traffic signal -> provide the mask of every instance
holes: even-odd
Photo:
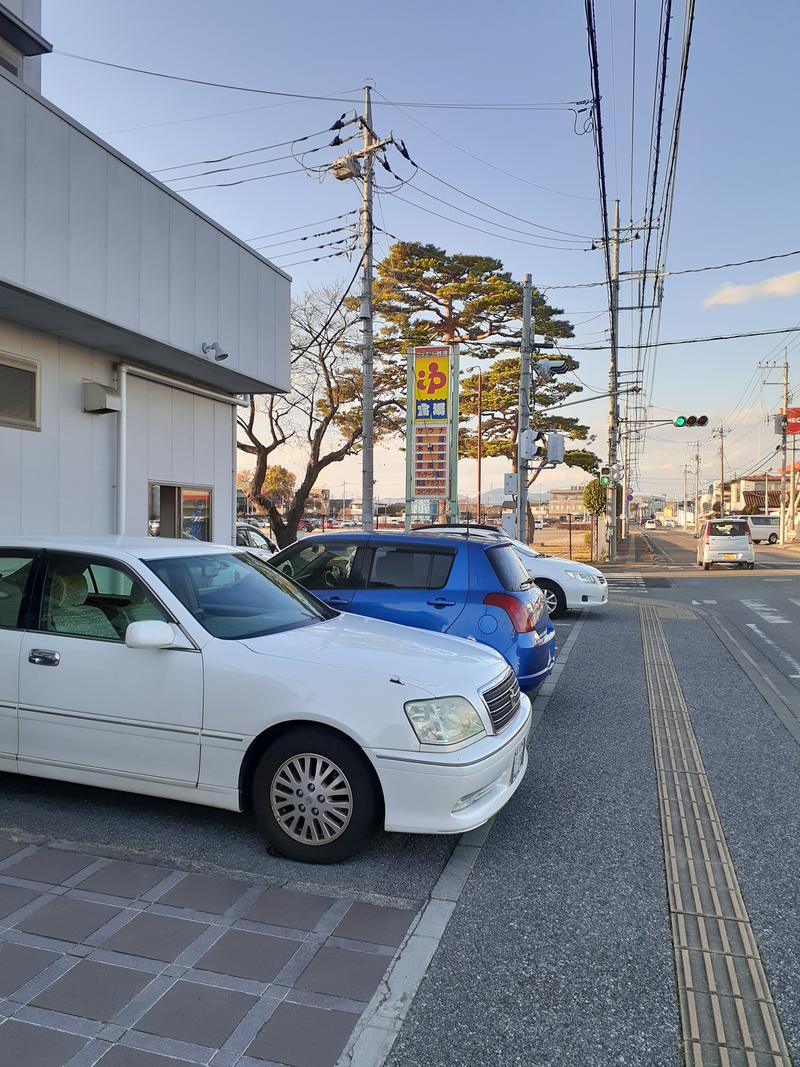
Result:
[[[566,360],[537,359],[532,363],[532,370],[535,376],[543,383],[547,383],[552,382],[554,375],[565,373],[568,369]]]
[[[705,427],[708,423],[708,417],[704,415],[697,416],[693,415],[679,415],[674,420],[674,425],[679,428],[686,427]]]
[[[602,487],[606,487],[610,484],[611,478],[611,468],[608,466],[602,466],[600,469],[600,476],[599,480]]]

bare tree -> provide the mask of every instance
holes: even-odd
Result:
[[[329,287],[308,291],[293,302],[291,314],[291,391],[284,395],[271,395],[262,399],[260,404],[251,396],[248,414],[237,419],[242,433],[237,447],[254,459],[253,473],[247,491],[248,497],[266,512],[280,548],[296,540],[298,526],[311,493],[322,471],[359,450],[362,431],[362,386],[360,360],[356,347],[357,310],[345,299],[341,287]],[[305,453],[305,468],[282,514],[263,486],[272,454],[291,444]],[[382,390],[381,372],[376,372],[375,437],[386,434],[399,426],[403,413],[395,391]]]

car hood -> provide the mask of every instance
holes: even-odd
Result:
[[[503,674],[508,666],[500,654],[477,642],[342,612],[334,618],[299,629],[243,640],[243,644],[255,653],[278,658],[307,662],[334,670],[351,672],[355,675],[370,674],[416,684],[435,695],[461,694],[467,688],[482,689]]]
[[[521,557],[526,568],[532,577],[555,577],[566,569],[591,573],[596,579],[603,573],[598,569],[589,565],[564,558],[542,555],[534,558],[528,557]]]

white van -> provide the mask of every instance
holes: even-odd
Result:
[[[753,514],[751,515],[738,515],[729,517],[747,521],[753,542],[758,544],[765,540],[770,544],[774,544],[779,540],[780,526],[779,514],[771,515]]]

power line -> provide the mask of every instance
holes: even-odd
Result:
[[[758,331],[751,331],[738,333],[652,342],[650,347],[659,347],[711,342],[717,341],[800,332],[800,324],[791,327]],[[589,346],[573,345],[566,341],[564,347],[577,350],[592,351],[605,351],[610,346]],[[640,346],[635,344],[617,346],[623,349],[636,349]]]
[[[581,240],[592,240],[591,236],[584,235],[546,226],[513,214],[469,193],[449,182],[441,178],[425,167],[419,166],[420,171],[447,187],[465,197],[481,205],[517,221],[536,229],[540,229]]]
[[[388,100],[385,96],[376,89],[376,93],[387,104],[394,107],[412,121],[435,137],[472,159],[495,171],[531,187],[573,199],[590,200],[595,198],[566,192],[542,185],[507,170],[481,157],[448,138],[403,109],[399,104]]]
[[[278,247],[284,245],[301,243],[319,236],[325,236],[351,229],[352,223],[351,224],[340,226],[298,237],[288,238],[280,241],[272,242],[262,245],[252,245],[259,250],[266,248]],[[296,250],[301,252],[301,249]]]
[[[500,240],[525,245],[529,247],[545,248],[562,251],[582,251],[582,249],[572,248],[560,248],[550,245],[523,240],[494,232],[466,223],[461,220],[452,218],[409,200],[395,192],[381,190],[388,195],[420,210],[461,227],[486,234]]]
[[[428,197],[450,208],[477,220],[498,228],[507,230],[519,234],[519,227],[512,227],[477,214],[452,203],[425,190],[414,184],[412,190]],[[523,232],[523,236],[528,236],[538,238],[542,240],[558,241],[565,244],[576,244],[575,239],[550,237],[546,234],[527,234]],[[383,190],[390,193],[390,190]]]
[[[192,161],[151,170],[153,174],[163,173],[169,170],[179,169],[199,165],[209,165],[226,162],[240,156],[252,154],[263,151],[270,151],[276,148],[296,144],[331,131],[329,127],[307,135],[268,145],[235,152],[225,156]]]
[[[288,232],[294,232],[331,221],[337,221],[340,219],[348,217],[357,213],[355,209],[344,213],[312,222],[276,231],[263,235],[258,235],[247,239],[248,243],[258,240],[263,240],[274,236],[278,236]]]
[[[367,249],[364,249],[351,279],[344,291],[336,306],[330,314],[323,325],[303,349],[299,352],[294,354],[300,355],[308,351],[313,344],[319,339],[331,323],[343,304],[350,292],[358,276],[364,261],[367,255]]]
[[[342,96],[319,94],[307,94],[259,88],[171,74],[85,56],[54,48],[54,54],[92,64],[172,81],[243,92],[301,100],[340,102],[355,105],[356,101]],[[461,103],[418,101],[386,101],[407,107],[454,110],[521,111],[569,111],[586,101],[570,101],[546,103]]]
[[[231,187],[275,177],[298,173],[305,173],[305,168],[300,167],[272,173],[227,182],[207,183],[199,185],[185,187],[176,191],[181,194],[198,189],[217,188]]]

